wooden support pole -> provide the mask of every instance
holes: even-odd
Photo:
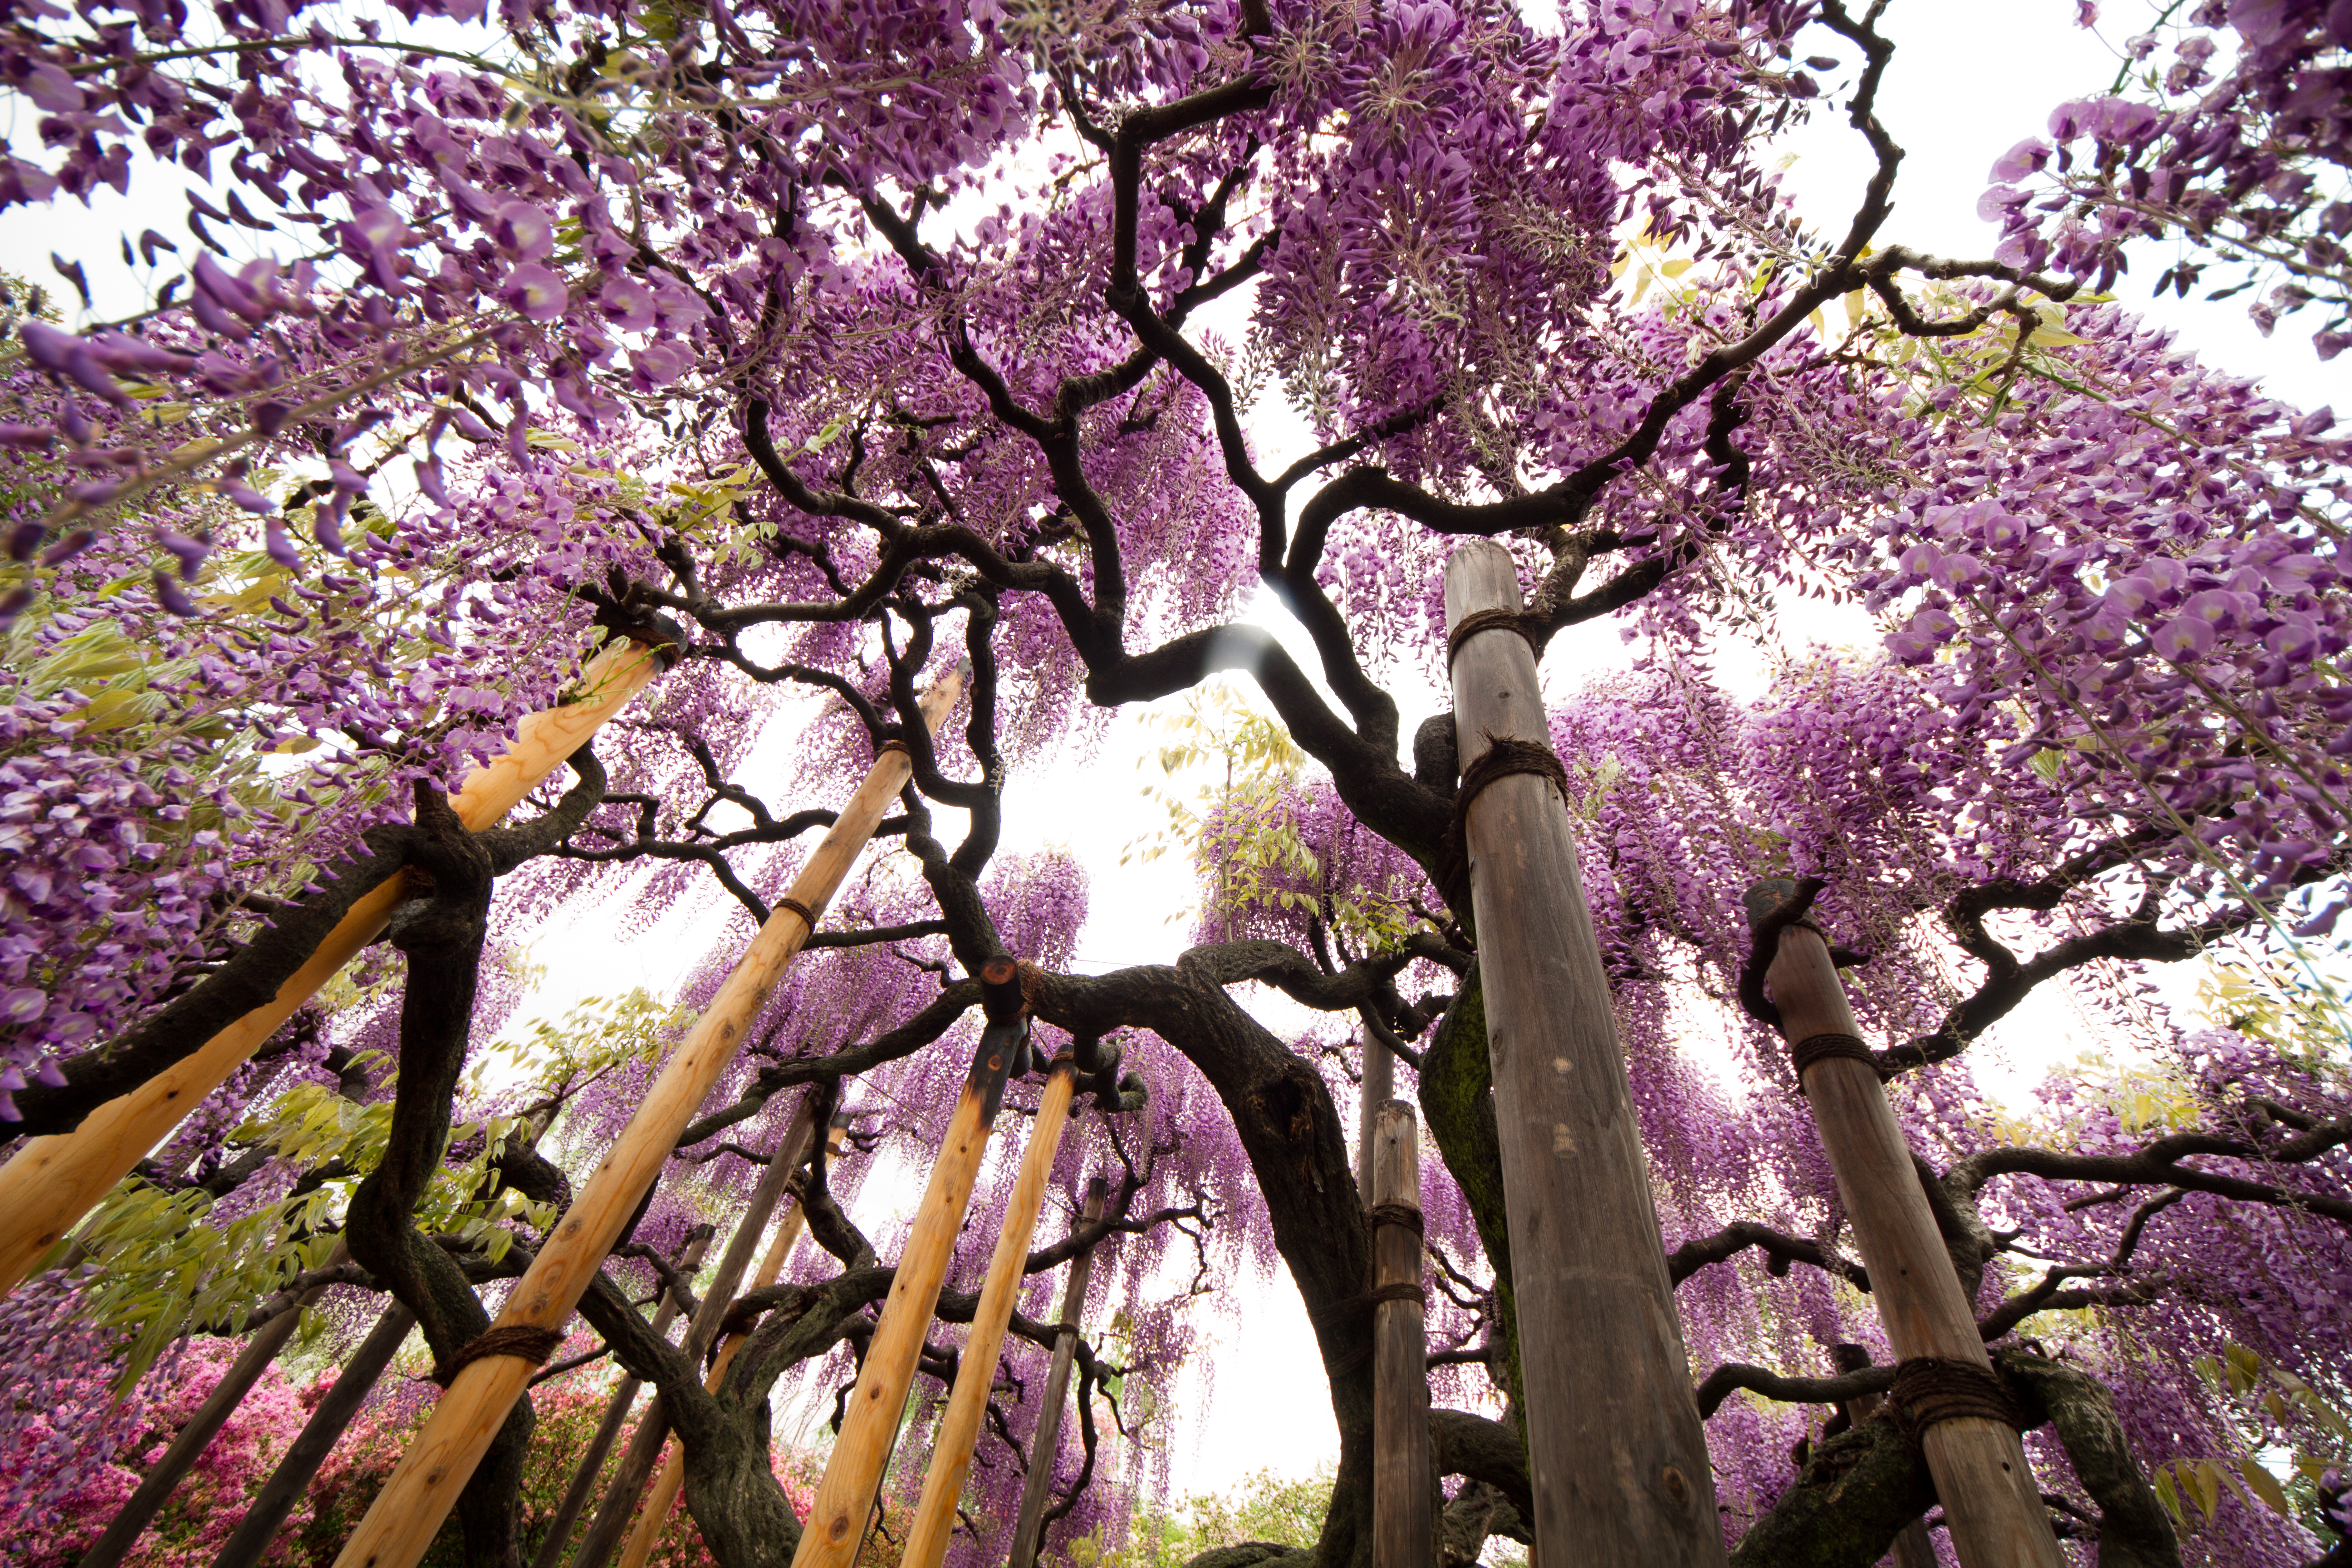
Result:
[[[415,1315],[396,1302],[386,1308],[314,1410],[214,1561],[213,1568],[257,1568],[276,1533],[415,1325]]]
[[[1872,1296],[1897,1360],[1926,1358],[1962,1363],[1991,1373],[1991,1363],[1876,1069],[1869,1061],[1829,1055],[1809,1062],[1801,1078],[1873,1288]],[[2063,1560],[2015,1428],[1984,1415],[1965,1415],[1929,1424],[1919,1439],[1963,1568],[2058,1568]],[[1782,928],[1765,979],[1791,1044],[1826,1037],[1858,1038],[1857,1027],[1827,946],[1817,930],[1800,922]]]
[[[904,1414],[911,1383],[1015,1052],[1024,1049],[1017,965],[1000,956],[982,967],[984,1002],[991,1019],[953,1110],[793,1559],[793,1568],[851,1568]]]
[[[1890,1557],[1897,1568],[1939,1568],[1939,1561],[1924,1518],[1912,1520],[1897,1532]],[[1832,1347],[1832,1363],[1835,1373],[1843,1374],[1860,1371],[1873,1364],[1869,1352],[1860,1345],[1840,1344]],[[1845,1406],[1850,1421],[1856,1426],[1872,1417],[1885,1400],[1882,1394],[1871,1394],[1857,1396]]]
[[[1039,1106],[959,1365],[954,1385],[937,1433],[929,1466],[899,1568],[939,1568],[948,1548],[1002,1353],[1003,1339],[1023,1280],[1027,1251],[1067,1118],[1076,1079],[1076,1060],[1064,1056],[1050,1066]]]
[[[1385,1046],[1366,1030],[1361,1049],[1361,1081],[1360,1098],[1360,1135],[1357,1173],[1360,1199],[1369,1207],[1374,1200],[1373,1146],[1376,1135],[1376,1123],[1381,1109],[1393,1098],[1393,1057]]]
[[[200,1103],[381,931],[405,894],[405,876],[394,876],[360,900],[270,1001],[217,1034],[195,1053],[91,1113],[71,1132],[31,1140],[0,1171],[0,1293],[11,1291],[51,1248]],[[469,832],[492,827],[649,681],[659,666],[655,651],[633,642],[619,642],[589,662],[582,675],[582,700],[526,716],[518,725],[517,739],[505,755],[471,774],[450,804]]]
[[[302,1310],[320,1298],[326,1286],[309,1290],[289,1309],[278,1312],[256,1331],[230,1369],[194,1410],[101,1534],[79,1560],[96,1568],[115,1568],[124,1557],[299,1328]],[[325,1263],[331,1268],[348,1260],[348,1250],[339,1240]]]
[[[643,1385],[635,1376],[625,1375],[614,1389],[598,1426],[580,1461],[533,1559],[532,1568],[556,1568],[562,1561],[573,1526],[593,1490],[604,1462]],[[650,1328],[656,1335],[664,1337],[681,1312],[677,1299],[665,1286]],[[680,1270],[689,1274],[700,1265],[709,1237],[689,1243],[677,1260]]]
[[[1394,1290],[1394,1299],[1375,1300],[1374,1309],[1373,1568],[1435,1568],[1438,1549],[1423,1300],[1417,1120],[1409,1104],[1390,1100],[1377,1110],[1372,1149],[1375,1290]]]
[[[739,1050],[751,1025],[887,809],[911,776],[910,761],[901,750],[885,750],[699,1019],[649,1088],[637,1111],[510,1294],[493,1328],[559,1331],[674,1150],[677,1137]],[[464,1366],[337,1558],[338,1568],[414,1568],[530,1378],[534,1363],[518,1355],[483,1355]],[[961,689],[960,671],[925,695],[924,718],[935,731]]]
[[[716,1335],[719,1323],[729,1310],[789,1180],[806,1158],[813,1138],[813,1101],[804,1096],[753,1191],[712,1279],[705,1286],[698,1310],[682,1342],[681,1350],[689,1359],[698,1359]],[[572,1568],[603,1568],[621,1542],[646,1484],[659,1463],[668,1431],[666,1409],[658,1394],[635,1430],[572,1562]]]
[[[621,1558],[622,1568],[644,1568],[667,1525],[673,1505],[683,1485],[684,1458],[681,1446],[672,1441]],[[763,1289],[775,1283],[799,1238],[804,1224],[805,1210],[796,1204],[784,1216],[744,1294]],[[740,1331],[729,1334],[720,1343],[706,1379],[706,1388],[716,1393],[733,1361],[750,1335]],[[842,1148],[841,1133],[847,1118],[835,1117],[830,1135],[830,1152],[837,1157]]]
[[[1065,1405],[1091,1276],[1093,1251],[1088,1249],[1072,1261],[1058,1318],[1055,1345],[1044,1390],[1039,1423],[1034,1436],[1008,1568],[1033,1568],[1042,1545],[1043,1522],[1057,1455]],[[1078,1226],[1082,1228],[1099,1219],[1107,1202],[1108,1183],[1101,1177],[1091,1179]]]
[[[1469,807],[1465,835],[1483,978],[1517,1302],[1538,1560],[1549,1568],[1711,1568],[1726,1561],[1715,1491],[1603,967],[1582,890],[1567,807],[1547,777],[1517,772],[1496,778]],[[1551,749],[1531,646],[1507,619],[1464,637],[1453,663],[1456,744],[1467,790],[1495,742],[1513,739]],[[1511,556],[1501,545],[1477,539],[1455,550],[1445,571],[1448,628],[1484,610],[1517,614],[1522,603]]]

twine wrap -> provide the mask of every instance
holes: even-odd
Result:
[[[1887,1395],[1904,1426],[1915,1437],[1931,1426],[1949,1420],[1976,1417],[1998,1421],[2022,1431],[2027,1423],[1996,1372],[1967,1361],[1926,1357],[1906,1359],[1898,1363]]]
[[[484,1357],[509,1356],[526,1361],[535,1366],[546,1364],[566,1337],[560,1329],[522,1325],[492,1328],[460,1348],[447,1363],[436,1365],[432,1374],[433,1381],[446,1389],[467,1365]]]
[[[818,923],[818,913],[803,902],[790,897],[785,897],[777,900],[776,907],[790,910],[802,918],[813,934]]]
[[[1870,1067],[1875,1075],[1880,1069],[1875,1057],[1864,1041],[1854,1036],[1840,1033],[1823,1033],[1807,1037],[1791,1044],[1791,1058],[1801,1082],[1807,1068],[1818,1062],[1832,1058],[1857,1060]]]
[[[1465,616],[1450,634],[1447,650],[1447,668],[1449,672],[1461,649],[1470,637],[1490,630],[1504,629],[1515,632],[1529,644],[1531,651],[1539,658],[1543,650],[1544,626],[1540,619],[1522,612],[1496,608],[1474,612]]]
[[[882,755],[894,752],[908,757],[911,762],[911,752],[905,741],[894,738],[882,742],[877,749],[876,759],[877,763]]]
[[[1570,801],[1565,769],[1548,743],[1510,737],[1498,737],[1487,732],[1488,749],[1464,770],[1454,800],[1453,817],[1440,849],[1435,879],[1450,905],[1458,910],[1467,909],[1470,893],[1466,842],[1466,815],[1478,795],[1487,787],[1504,777],[1528,773],[1549,780],[1564,805]]]
[[[1425,1235],[1423,1216],[1418,1205],[1402,1203],[1383,1203],[1370,1206],[1367,1212],[1375,1228],[1391,1226],[1410,1229],[1418,1237]]]

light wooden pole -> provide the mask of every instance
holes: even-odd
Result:
[[[1435,1568],[1437,1543],[1422,1286],[1418,1129],[1414,1112],[1407,1103],[1391,1100],[1377,1108],[1372,1145],[1372,1206],[1374,1216],[1374,1344],[1373,1568]]]
[[[1055,1346],[1044,1389],[1041,1411],[1020,1506],[1008,1568],[1033,1568],[1041,1547],[1044,1517],[1057,1454],[1065,1405],[1090,1280],[1093,1252],[1091,1248],[1073,1259],[1058,1317]],[[1107,1182],[1098,1176],[1090,1182],[1079,1225],[1082,1229],[1099,1219],[1107,1201]]]
[[[1480,791],[1482,759],[1497,740],[1519,740],[1549,752],[1549,728],[1530,644],[1507,621],[1466,635],[1453,660],[1455,735],[1468,806],[1465,836],[1481,962],[1518,1319],[1538,1556],[1547,1568],[1710,1568],[1726,1561],[1711,1474],[1603,967],[1581,888],[1567,807],[1549,778],[1517,772],[1498,776]],[[1511,555],[1482,539],[1457,548],[1445,569],[1448,627],[1478,612],[1518,613],[1522,604]]]
[[[705,1285],[699,1306],[679,1347],[689,1359],[698,1360],[716,1336],[790,1180],[807,1156],[814,1129],[813,1100],[805,1096],[770,1158],[712,1279]],[[635,1430],[589,1530],[572,1561],[571,1568],[601,1568],[617,1547],[648,1481],[659,1463],[668,1432],[666,1404],[658,1395]],[[796,1210],[787,1228],[797,1227]]]
[[[614,1389],[598,1426],[578,1465],[533,1559],[532,1568],[556,1568],[562,1561],[573,1526],[594,1489],[604,1462],[643,1385],[637,1378],[625,1374]],[[664,1338],[680,1312],[676,1298],[665,1286],[651,1327],[652,1333]],[[700,1263],[707,1239],[694,1244],[679,1258],[680,1270],[690,1274]]]
[[[982,967],[983,1001],[990,1018],[950,1121],[793,1559],[793,1568],[851,1568],[898,1431],[919,1355],[1015,1053],[1024,1049],[1017,965],[1000,956]]]
[[[1938,1568],[1939,1561],[1924,1519],[1913,1519],[1896,1533],[1891,1556],[1897,1568]],[[1842,1344],[1833,1347],[1833,1368],[1840,1375],[1860,1371],[1873,1364],[1868,1351],[1858,1345]],[[1883,1394],[1871,1394],[1856,1396],[1847,1406],[1851,1422],[1856,1426],[1871,1417],[1884,1402]]]
[[[945,1556],[1002,1353],[1003,1339],[1024,1277],[1027,1251],[1066,1121],[1075,1084],[1076,1060],[1064,1056],[1050,1066],[1040,1103],[960,1363],[950,1401],[940,1425],[924,1485],[901,1560],[901,1568],[937,1568]]]
[[[322,1285],[309,1291],[255,1331],[233,1365],[191,1415],[104,1531],[79,1560],[97,1568],[111,1568],[120,1563],[268,1368],[272,1364],[299,1327],[302,1311],[325,1293]],[[349,1253],[340,1239],[326,1259],[326,1267],[334,1268],[348,1260]]]
[[[878,759],[684,1042],[667,1060],[632,1119],[513,1290],[493,1328],[538,1336],[557,1334],[675,1147],[677,1138],[739,1050],[746,1034],[887,809],[912,774],[908,757],[894,748]],[[521,1354],[485,1354],[462,1367],[338,1557],[338,1568],[414,1568],[528,1383],[536,1363]],[[960,671],[925,695],[923,715],[934,731],[961,689]]]
[[[1375,1201],[1371,1195],[1374,1183],[1372,1154],[1376,1121],[1381,1107],[1392,1099],[1394,1058],[1386,1046],[1366,1030],[1361,1051],[1361,1082],[1360,1099],[1360,1136],[1357,1176],[1360,1198],[1368,1207]]]
[[[0,1171],[0,1293],[10,1292],[56,1244],[196,1107],[340,970],[378,936],[405,893],[404,876],[394,876],[360,900],[270,1001],[221,1031],[196,1052],[132,1090],[95,1109],[73,1131],[29,1141]],[[660,665],[655,650],[624,640],[590,661],[583,672],[581,700],[526,716],[519,724],[516,741],[503,756],[471,774],[450,804],[469,832],[492,827],[649,681]]]
[[[684,1462],[681,1447],[673,1442],[662,1468],[648,1494],[636,1528],[627,1542],[622,1560],[625,1568],[643,1568],[660,1537],[683,1480]],[[746,1292],[761,1290],[775,1283],[803,1230],[806,1211],[797,1204],[785,1215]],[[720,1344],[706,1380],[707,1389],[716,1392],[733,1360],[750,1336],[746,1331],[730,1333]]]
[[[1795,1055],[1806,1059],[1800,1077],[1872,1284],[1872,1297],[1898,1362],[1943,1362],[1979,1370],[1997,1395],[1991,1363],[1874,1065],[1853,1055],[1819,1055],[1821,1043],[1862,1051],[1856,1026],[1825,941],[1809,923],[1782,927],[1765,980]],[[2016,1429],[1985,1415],[1962,1415],[1927,1424],[1919,1438],[1963,1568],[2058,1568],[2063,1561]],[[1750,919],[1759,920],[1783,896],[1769,882],[1750,895]]]

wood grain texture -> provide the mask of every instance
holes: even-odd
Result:
[[[961,1352],[956,1378],[935,1438],[932,1456],[901,1560],[901,1568],[939,1568],[947,1550],[1002,1353],[1004,1336],[1023,1280],[1026,1255],[1067,1118],[1075,1084],[1076,1062],[1066,1058],[1057,1060],[1049,1070],[965,1345]]]
[[[760,931],[683,1043],[669,1057],[628,1125],[591,1175],[511,1293],[494,1327],[561,1328],[665,1164],[680,1132],[740,1047],[748,1029],[810,932],[812,923],[790,908],[779,907]],[[490,1356],[467,1363],[446,1391],[337,1559],[338,1568],[414,1568],[536,1368],[516,1356]],[[820,914],[912,771],[903,752],[884,752],[793,882],[788,896]],[[925,720],[935,731],[961,689],[961,677],[951,674],[922,700]]]
[[[1433,1568],[1439,1557],[1431,1443],[1423,1306],[1419,1300],[1383,1300],[1374,1307],[1373,1568]],[[1376,1108],[1371,1149],[1371,1203],[1421,1208],[1417,1120],[1412,1108],[1402,1101],[1388,1100]],[[1422,1243],[1417,1232],[1400,1225],[1377,1226],[1373,1246],[1376,1286],[1422,1284]]]
[[[13,1290],[39,1259],[225,1079],[381,932],[404,895],[404,879],[394,877],[359,900],[271,1000],[212,1037],[199,1050],[127,1094],[97,1108],[71,1132],[33,1140],[0,1169],[0,1293]],[[646,685],[658,668],[653,653],[635,644],[620,644],[591,661],[582,674],[583,700],[525,716],[509,752],[472,773],[450,803],[470,832],[494,826]]]
[[[1871,1292],[1895,1356],[1955,1359],[1990,1369],[1991,1363],[1878,1075],[1870,1064],[1848,1058],[1827,1058],[1807,1067],[1801,1080],[1873,1288]],[[1920,1440],[1963,1568],[2058,1568],[2063,1561],[2016,1431],[1997,1420],[1972,1417],[1937,1423]],[[1784,929],[1766,982],[1791,1042],[1822,1034],[1859,1034],[1825,942],[1807,926]]]
[[[1039,1425],[1032,1444],[1030,1461],[1007,1568],[1033,1568],[1042,1543],[1042,1531],[1077,1341],[1090,1280],[1094,1253],[1091,1248],[1073,1260],[1062,1300],[1055,1344],[1043,1394]],[[1107,1201],[1107,1183],[1099,1176],[1090,1182],[1079,1225],[1089,1226],[1100,1217]]]
[[[813,1134],[813,1100],[804,1095],[756,1184],[711,1279],[702,1289],[698,1308],[679,1347],[688,1356],[698,1359],[716,1336],[719,1324],[731,1304],[788,1181],[808,1152]],[[604,1495],[569,1568],[602,1568],[621,1546],[648,1482],[661,1463],[668,1434],[667,1408],[658,1394],[637,1426],[606,1484]]]
[[[1545,778],[1513,774],[1486,788],[1469,812],[1466,832],[1518,1313],[1538,1557],[1551,1568],[1711,1568],[1725,1562],[1711,1473],[1601,957],[1584,899],[1566,807]],[[1507,735],[1550,744],[1530,646],[1507,627],[1468,637],[1453,667],[1457,752],[1464,769]],[[1522,607],[1509,552],[1483,539],[1457,548],[1445,570],[1448,627],[1478,609]]]
[[[1372,1152],[1376,1121],[1381,1107],[1393,1098],[1394,1058],[1385,1046],[1368,1033],[1361,1047],[1361,1083],[1360,1090],[1359,1143],[1357,1178],[1360,1195],[1368,1207],[1373,1201]]]

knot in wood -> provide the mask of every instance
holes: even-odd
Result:
[[[446,1389],[467,1365],[477,1360],[496,1356],[507,1356],[523,1360],[533,1365],[545,1365],[563,1342],[564,1334],[558,1329],[525,1325],[492,1328],[460,1348],[447,1363],[435,1366],[432,1380]]]
[[[1905,1427],[1915,1438],[1930,1426],[1951,1420],[1974,1417],[1998,1421],[2022,1431],[2027,1423],[1998,1374],[1989,1368],[1961,1360],[1919,1357],[1899,1362],[1887,1397]]]

